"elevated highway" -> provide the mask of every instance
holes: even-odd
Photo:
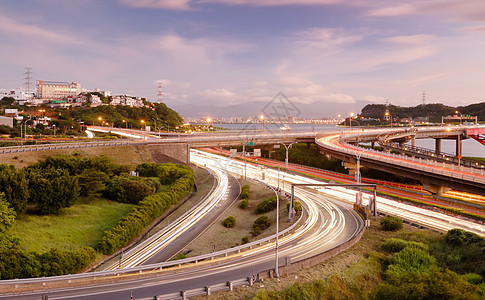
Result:
[[[470,127],[463,126],[459,127],[431,127],[408,129],[384,129],[346,132],[342,134],[331,133],[320,136],[316,139],[316,143],[323,153],[350,163],[354,163],[358,160],[361,165],[387,172],[421,180],[430,191],[440,194],[445,187],[481,195],[485,195],[485,172],[483,168],[460,166],[444,161],[440,162],[434,159],[423,159],[419,157],[382,152],[362,148],[354,145],[363,142],[370,142],[392,140],[409,140],[419,138],[451,138],[465,136]]]

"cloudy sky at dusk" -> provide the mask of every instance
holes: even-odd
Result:
[[[129,94],[156,100],[158,80],[163,82],[164,101],[168,104],[221,105],[239,104],[250,101],[268,101],[281,90],[295,103],[384,103],[387,97],[392,104],[410,106],[420,105],[425,90],[427,103],[443,103],[456,106],[485,101],[485,6],[482,0],[408,0],[398,1],[376,0],[94,0],[71,1],[59,0],[1,0],[0,8],[0,91],[21,86],[24,81],[24,67],[32,67],[35,79],[81,82],[83,88],[110,90],[117,94]]]

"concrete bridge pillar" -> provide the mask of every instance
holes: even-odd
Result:
[[[424,184],[423,182],[423,189],[428,191],[435,195],[441,196],[445,193],[450,190],[450,188],[442,186],[431,184],[425,182]]]
[[[461,156],[462,154],[462,148],[461,135],[457,135],[456,142],[456,156]]]
[[[441,139],[437,138],[435,140],[435,153],[437,154],[441,153]]]
[[[415,138],[414,134],[411,138],[411,146],[414,147],[415,147]]]
[[[371,149],[375,149],[375,141],[372,141],[371,144]]]
[[[349,170],[349,175],[354,176],[356,175],[357,169],[357,164],[355,163],[346,162],[342,162],[343,167]]]

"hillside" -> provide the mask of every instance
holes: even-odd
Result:
[[[413,107],[404,107],[392,105],[389,105],[389,111],[393,118],[408,118],[429,117],[429,122],[441,122],[441,116],[453,115],[457,110],[463,115],[469,115],[478,116],[479,121],[485,120],[485,102],[481,103],[472,104],[464,106],[453,107],[438,103],[432,104],[420,105]],[[362,110],[360,116],[367,118],[373,118],[377,119],[383,117],[386,107],[384,104],[367,104]]]

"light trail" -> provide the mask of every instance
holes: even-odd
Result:
[[[208,214],[221,201],[225,200],[228,188],[228,177],[225,172],[216,168],[212,168],[212,174],[216,177],[217,184],[215,188],[204,200],[162,230],[124,254],[120,262],[111,265],[107,270],[112,270],[120,268],[128,268],[138,266],[142,264],[164,249],[177,238],[183,234]]]

